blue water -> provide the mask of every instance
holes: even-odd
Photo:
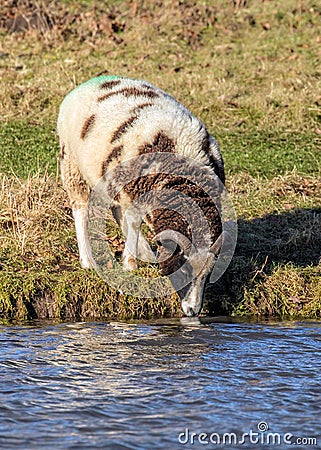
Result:
[[[321,322],[264,324],[207,322],[169,320],[149,323],[116,323],[36,324],[25,326],[0,326],[1,353],[0,358],[0,449],[151,449],[222,448],[241,449],[280,448],[321,448]]]

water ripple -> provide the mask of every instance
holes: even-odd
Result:
[[[300,437],[316,436],[321,446],[321,394],[320,383],[321,323],[241,324],[208,323],[190,326],[173,321],[158,323],[129,324],[114,322],[0,327],[0,374],[0,449],[79,449],[83,448],[126,449],[184,449],[177,437],[187,429],[195,433],[249,433],[261,421],[267,422],[270,431],[281,434],[290,433]],[[248,444],[242,448],[262,448]],[[195,442],[192,448],[205,447]],[[231,444],[228,448],[240,448]]]

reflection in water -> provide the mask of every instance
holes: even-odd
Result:
[[[320,375],[321,327],[319,323],[243,324],[206,322],[202,324],[196,320],[170,321],[149,323],[92,323],[0,327],[1,352],[0,357],[1,382],[0,387],[0,449],[68,449],[93,448],[116,449],[172,449],[205,447],[196,440],[191,444],[190,433],[219,433],[233,433],[237,436],[253,431],[258,432],[258,423],[266,423],[272,433],[290,433],[296,437],[316,437],[321,446],[321,404]],[[240,446],[232,443],[228,448],[268,448],[262,444],[248,443]],[[218,448],[214,443],[209,442],[207,448]],[[187,445],[183,443],[187,432],[189,441]],[[262,428],[261,436],[269,432]],[[288,448],[284,442],[279,448]],[[318,448],[312,444],[307,448]]]

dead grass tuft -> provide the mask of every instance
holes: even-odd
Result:
[[[53,180],[52,176],[47,174],[41,175],[30,176],[25,180],[3,174],[0,193],[0,229],[5,233],[0,242],[0,250],[3,251],[9,245],[14,246],[21,257],[27,260],[32,257],[35,260],[41,262],[46,256],[50,259],[53,255],[52,250],[53,245],[59,247],[59,243],[48,240],[42,240],[43,234],[58,232],[69,224],[70,219],[63,192]]]

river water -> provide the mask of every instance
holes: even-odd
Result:
[[[254,323],[225,323],[217,319],[191,320],[186,319],[138,323],[111,323],[41,324],[0,326],[1,351],[0,358],[0,449],[97,449],[160,449],[209,448],[254,449],[321,448],[321,322]]]

